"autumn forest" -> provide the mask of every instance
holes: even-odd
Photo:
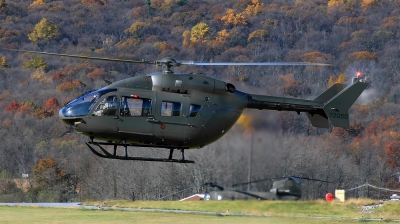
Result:
[[[333,183],[303,181],[303,199],[317,199],[336,189],[349,189],[367,183],[384,188],[399,190],[400,142],[400,106],[400,0],[392,0],[203,0],[0,0],[0,202],[59,202],[116,199],[139,200],[154,200],[192,186],[198,187],[165,199],[173,200],[204,191],[203,183],[214,182],[227,187],[250,180],[271,179],[248,186],[255,191],[270,191],[273,178],[292,175],[327,180]],[[174,71],[199,73],[235,84],[236,88],[250,93],[312,100],[334,83],[349,83],[359,70],[371,84],[350,109],[351,129],[331,127],[327,129],[313,128],[306,115],[293,112],[263,111],[245,111],[231,131],[218,141],[201,149],[187,151],[186,158],[196,160],[196,164],[173,164],[133,161],[113,161],[95,157],[84,144],[89,140],[76,133],[63,134],[68,130],[58,119],[58,110],[66,103],[85,92],[107,86],[105,79],[112,82],[134,76],[141,76],[161,70],[156,66],[106,62],[31,54],[3,49],[19,49],[88,56],[140,60],[157,60],[169,56],[178,60],[216,62],[310,62],[327,63],[333,66],[319,67],[315,66],[303,67],[290,66],[252,67],[230,66],[206,67],[180,66]],[[168,156],[168,150],[137,148],[134,152],[139,155]],[[366,195],[361,191],[347,196],[361,197],[387,198],[392,192],[381,192]]]

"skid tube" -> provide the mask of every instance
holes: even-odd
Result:
[[[139,157],[133,157],[128,155],[127,148],[129,146],[123,142],[123,144],[113,143],[108,143],[96,142],[90,141],[92,142],[87,142],[86,144],[89,148],[95,155],[100,157],[109,159],[126,160],[146,161],[159,162],[163,162],[184,163],[195,163],[195,161],[190,160],[186,160],[184,156],[184,148],[178,148],[181,152],[181,159],[173,159],[172,156],[174,149],[170,148],[169,158],[161,158]],[[101,145],[113,145],[114,149],[113,154],[112,154],[102,147]],[[118,146],[123,146],[124,148],[124,156],[117,155],[116,151]],[[169,147],[159,146],[149,146],[147,147],[160,148],[167,148]],[[91,145],[94,145],[100,148],[100,152],[94,149]],[[128,145],[130,146],[142,147],[146,147],[148,146],[136,145]]]

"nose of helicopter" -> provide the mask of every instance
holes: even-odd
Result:
[[[64,107],[59,110],[59,118],[64,124],[69,125],[69,126],[74,124],[78,119],[77,117],[72,117],[68,116],[68,110],[70,110],[65,107]]]
[[[65,124],[69,124],[66,120],[66,118],[63,113],[63,112],[65,109],[65,107],[64,107],[60,109],[59,112],[59,119]]]

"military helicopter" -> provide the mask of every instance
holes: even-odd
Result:
[[[289,176],[287,177],[283,177],[278,180],[274,181],[272,187],[269,192],[244,191],[240,190],[226,190],[220,186],[211,186],[215,189],[204,195],[204,200],[297,200],[301,198],[301,186],[302,180],[317,181],[321,182],[332,183],[328,181],[305,177]],[[266,181],[279,178],[267,178],[269,179],[264,179],[242,183],[234,184],[231,187],[235,187],[248,184]]]
[[[16,51],[39,54],[105,61],[155,65],[164,67],[164,71],[142,76],[132,77],[112,83],[107,86],[74,99],[59,110],[59,119],[72,130],[91,139],[86,144],[93,153],[99,157],[111,159],[186,163],[195,163],[184,158],[184,150],[189,149],[201,148],[215,141],[224,135],[235,123],[245,109],[269,110],[305,112],[314,127],[329,128],[328,120],[336,127],[349,128],[349,117],[348,110],[358,97],[369,84],[359,77],[346,87],[340,84],[334,85],[313,100],[294,99],[290,98],[251,94],[237,90],[233,84],[222,81],[200,74],[175,73],[170,69],[175,66],[187,65],[196,66],[324,66],[328,64],[293,62],[256,62],[246,63],[178,61],[169,57],[157,61],[137,60],[128,60],[53,53],[11,49],[6,49]],[[169,149],[169,156],[165,158],[134,157],[128,154],[128,146]],[[181,150],[181,159],[173,159],[174,149]],[[123,155],[118,154],[117,149],[121,145],[124,149]],[[113,146],[113,150],[107,150],[102,146]],[[98,146],[99,150],[93,148]]]
[[[231,189],[227,189],[215,183],[211,182],[205,183],[199,186],[193,186],[160,198],[160,200],[165,200],[165,199],[194,188],[202,187],[204,186],[213,188],[210,191],[207,189],[202,200],[265,200],[296,200],[300,199],[302,194],[301,187],[302,180],[316,181],[328,183],[333,183],[328,181],[305,177],[289,176],[288,177],[263,179],[244,183],[233,184],[232,187],[235,187],[252,183],[262,182],[277,179],[279,180],[274,181],[272,187],[269,192],[249,191],[240,190],[229,188]]]

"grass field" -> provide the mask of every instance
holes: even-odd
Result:
[[[10,223],[14,224],[23,223],[83,223],[87,224],[94,223],[244,223],[248,224],[255,223],[294,223],[298,224],[305,223],[357,223],[361,222],[378,223],[400,220],[400,202],[387,202],[382,206],[376,209],[371,213],[362,213],[360,212],[363,205],[367,205],[380,203],[379,201],[365,200],[350,200],[344,203],[329,203],[321,201],[230,201],[206,201],[188,202],[164,201],[160,202],[148,201],[131,202],[125,201],[109,201],[89,204],[104,208],[109,207],[117,208],[121,207],[128,208],[157,209],[161,209],[169,211],[175,210],[216,212],[212,214],[193,214],[169,212],[139,211],[127,211],[103,209],[95,210],[76,208],[47,208],[31,206],[28,207],[20,206],[13,207],[5,206],[0,207],[0,223]],[[371,221],[371,219],[380,219],[383,221]],[[247,216],[251,214],[256,216]]]
[[[173,210],[204,211],[223,213],[246,214],[281,216],[293,215],[304,216],[321,216],[347,218],[365,218],[400,219],[400,202],[385,202],[381,207],[374,209],[372,213],[361,213],[363,206],[382,204],[379,200],[361,199],[350,199],[343,203],[337,202],[328,203],[324,200],[306,201],[220,201],[194,201],[190,202],[166,201],[139,201],[135,202],[127,201],[109,201],[98,203],[88,203],[88,205],[131,208],[147,208]]]

